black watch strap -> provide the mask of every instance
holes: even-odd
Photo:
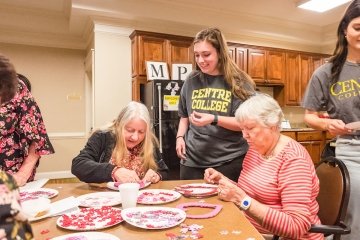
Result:
[[[210,124],[213,125],[217,125],[218,123],[218,115],[214,114],[214,119],[212,123]]]

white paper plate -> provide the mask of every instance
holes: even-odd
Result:
[[[120,240],[119,238],[111,234],[100,232],[80,232],[78,233],[68,234],[61,236],[53,238],[51,239],[54,240]]]
[[[114,190],[118,191],[118,186],[122,183],[116,182],[108,182],[107,185],[108,188]],[[142,189],[147,187],[152,183],[150,182],[141,182],[140,185],[140,189]]]
[[[91,193],[79,196],[77,199],[79,202],[79,206],[86,207],[92,207],[111,206],[115,206],[121,204],[121,196],[119,192],[94,192],[96,193]]]
[[[354,130],[360,130],[360,121],[356,121],[356,122],[349,123],[345,125],[346,128]]]
[[[151,205],[154,204],[162,204],[172,202],[180,198],[181,194],[178,192],[172,190],[158,189],[149,189],[147,190],[143,190],[139,191],[137,203],[143,204],[147,204]]]
[[[21,190],[20,193],[20,201],[24,201],[41,197],[48,198],[52,198],[58,195],[59,192],[57,190],[48,188],[34,188],[36,189],[31,189]]]
[[[190,184],[186,184],[175,187],[175,190],[187,197],[206,197],[213,196],[218,194],[218,185],[202,183],[194,183]]]
[[[107,206],[96,208],[83,208],[77,211],[71,213],[65,214],[58,218],[56,224],[60,227],[65,229],[78,231],[95,230],[104,229],[118,224],[122,222],[123,220],[121,216],[121,209]]]
[[[135,207],[133,208],[129,208],[122,210],[121,214],[124,220],[128,223],[136,227],[147,229],[164,229],[173,227],[178,225],[182,223],[186,218],[186,214],[183,210],[175,208],[165,207]]]

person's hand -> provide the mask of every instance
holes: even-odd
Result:
[[[208,183],[214,184],[218,184],[220,180],[224,178],[224,175],[221,173],[212,168],[209,168],[205,170],[204,175],[204,180]]]
[[[143,181],[154,183],[156,183],[160,181],[161,179],[159,175],[154,170],[150,169],[146,172],[146,173],[143,179]]]
[[[27,182],[27,178],[25,176],[24,177],[20,171],[12,175],[16,182],[19,187],[24,186]]]
[[[212,114],[206,113],[202,113],[194,111],[194,112],[190,114],[189,119],[189,120],[193,125],[198,126],[204,126],[210,124],[214,121],[214,115]]]
[[[176,139],[176,148],[177,156],[181,159],[186,160],[186,148],[185,141],[183,137],[180,137]]]
[[[345,123],[341,120],[337,119],[328,119],[328,121],[326,126],[327,132],[328,130],[330,134],[335,136],[338,135],[344,135],[348,134],[352,132],[352,130],[345,127]]]
[[[135,182],[139,182],[140,180],[140,179],[136,173],[135,171],[124,168],[120,168],[115,171],[114,176],[117,181],[123,183]]]
[[[239,200],[237,199],[243,199],[246,195],[246,193],[233,182],[228,179],[227,179],[224,178],[219,181],[218,191],[218,195],[221,200],[235,202]]]

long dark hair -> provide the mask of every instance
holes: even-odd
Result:
[[[218,28],[207,28],[197,33],[194,39],[194,44],[199,42],[206,41],[212,45],[216,50],[218,54],[219,61],[218,62],[218,68],[223,75],[224,73],[225,80],[231,87],[234,95],[243,100],[245,100],[254,94],[255,88],[255,84],[251,77],[239,68],[235,63],[230,57],[229,52],[226,41],[224,36]],[[200,72],[200,68],[196,65],[196,69]]]
[[[8,101],[12,99],[15,95],[18,88],[18,81],[15,69],[13,65],[8,58],[1,54],[0,55],[0,95],[1,99],[0,103],[3,103]]]
[[[333,56],[330,60],[333,64],[331,71],[331,82],[334,83],[338,81],[339,76],[347,57],[348,51],[348,43],[346,37],[345,32],[350,22],[355,18],[360,17],[360,0],[353,0],[346,10],[344,15],[339,24],[337,31],[337,35],[338,39],[336,45]]]

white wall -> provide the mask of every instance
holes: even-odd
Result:
[[[95,129],[108,123],[116,117],[120,111],[131,99],[131,41],[129,37],[132,30],[101,25],[95,25],[94,33],[95,32],[94,40],[95,52],[95,77],[94,81],[95,97]]]
[[[71,160],[83,145],[85,141],[85,106],[84,95],[86,94],[84,90],[84,61],[85,51],[43,47],[38,47],[10,44],[0,44],[0,52],[9,57],[18,72],[23,74],[28,77],[32,85],[32,92],[41,110],[50,139],[55,149],[56,153],[52,155],[42,157],[38,172],[57,172],[68,171],[71,164]]]

